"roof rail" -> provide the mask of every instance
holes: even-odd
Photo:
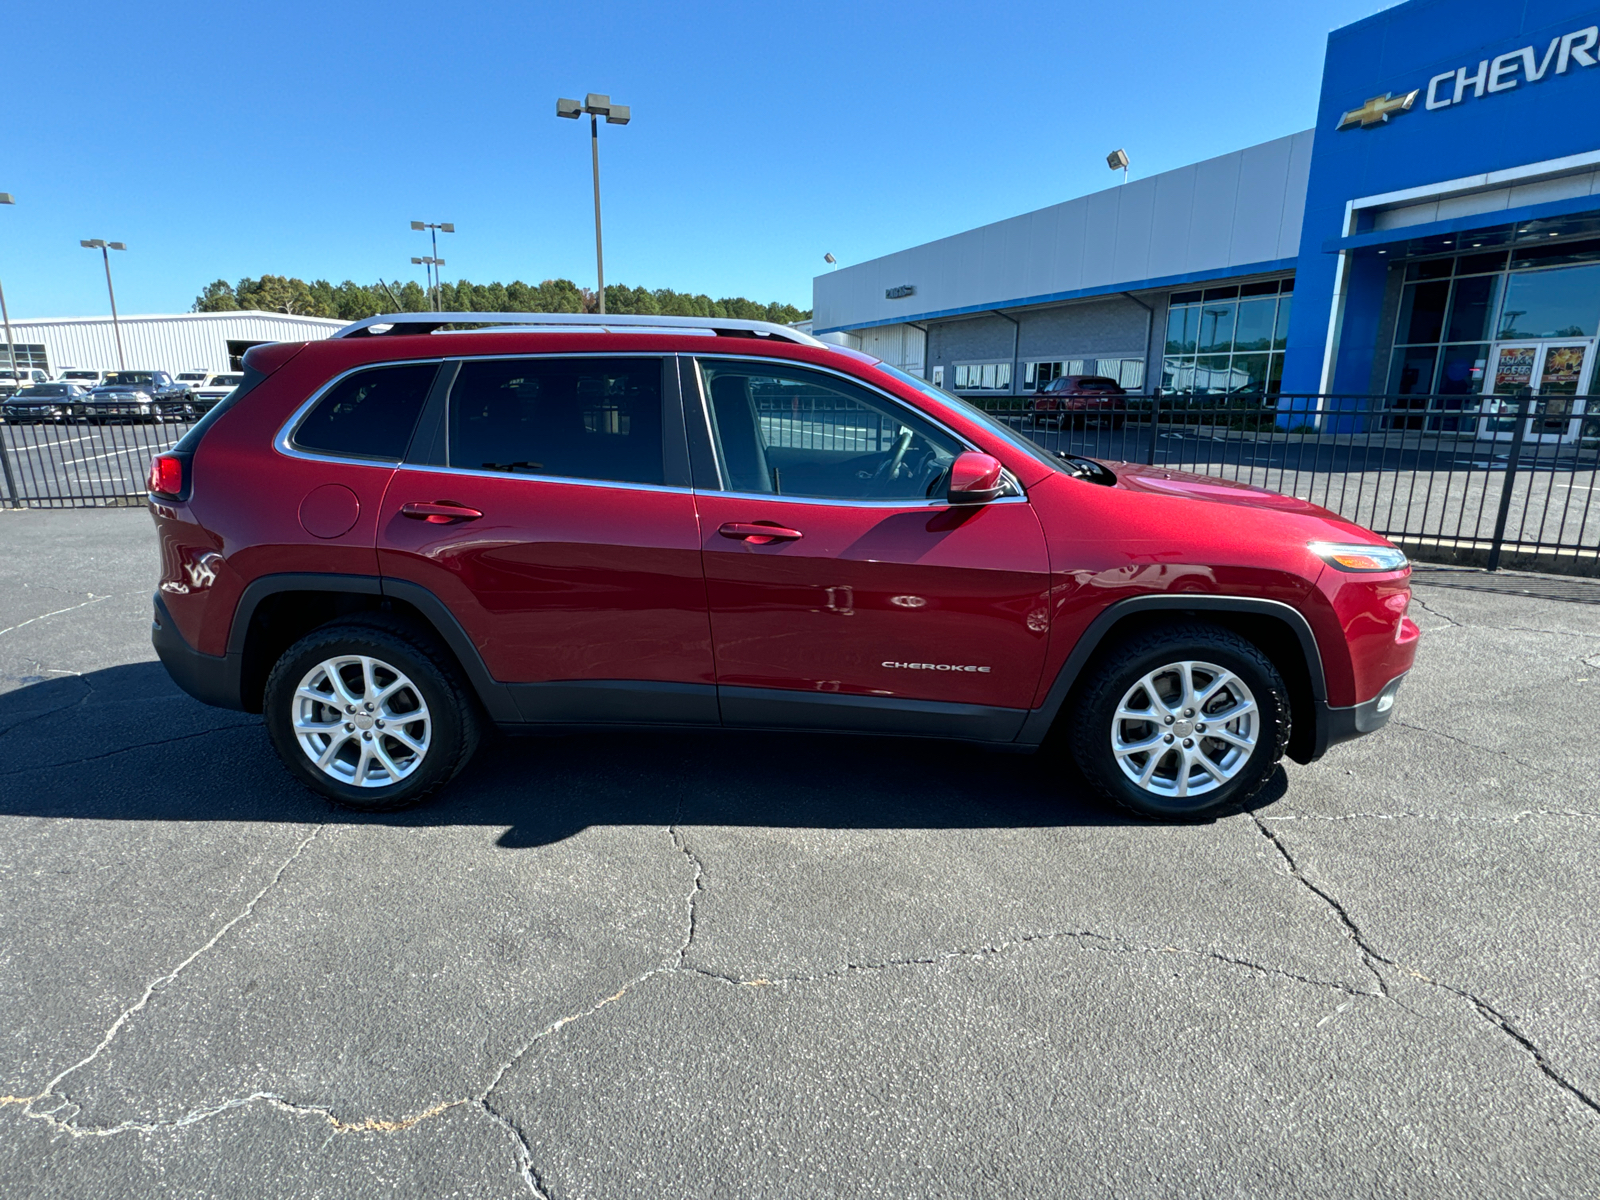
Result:
[[[720,336],[765,337],[807,346],[827,346],[823,341],[780,323],[752,320],[671,316],[550,313],[423,312],[376,315],[349,325],[332,335],[337,338],[434,333],[447,325],[512,326],[528,329],[574,327],[597,332],[703,332]]]

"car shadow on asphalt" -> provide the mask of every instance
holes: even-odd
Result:
[[[1131,825],[1143,822],[1097,797],[1064,753],[1013,754],[947,741],[752,731],[611,731],[487,738],[472,764],[441,793],[414,809],[367,815],[335,808],[297,784],[275,758],[258,716],[210,708],[179,692],[158,663],[140,663],[34,682],[0,696],[0,815],[101,820],[322,822],[423,827],[475,825],[504,827],[496,845],[513,850],[556,843],[594,825],[705,825],[842,829],[964,829]],[[1247,807],[1258,809],[1283,796],[1287,779],[1281,768]]]

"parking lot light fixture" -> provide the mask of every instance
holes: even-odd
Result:
[[[603,116],[608,124],[627,125],[631,120],[631,106],[613,104],[608,95],[589,93],[582,104],[575,100],[563,98],[557,101],[557,117],[577,120],[581,114],[587,113],[591,118],[591,139],[596,237],[598,310],[602,316],[605,312],[605,297],[598,141],[598,119]]]
[[[440,303],[439,290],[440,281],[436,268],[445,264],[444,260],[437,257],[437,232],[454,233],[455,229],[453,222],[432,223],[412,220],[409,225],[413,231],[429,231],[432,241],[433,256],[421,258],[412,258],[413,264],[427,263],[432,265],[430,292],[430,304],[433,310],[437,311]]]
[[[1129,157],[1124,149],[1120,148],[1108,154],[1106,161],[1109,168],[1114,171],[1120,169],[1123,173],[1123,182],[1126,183],[1128,178]]]
[[[99,238],[79,241],[82,247],[101,250],[104,262],[118,356],[119,370],[126,370],[126,366],[114,293],[111,270],[109,264],[109,250],[127,251],[126,244],[119,242],[109,242]]]

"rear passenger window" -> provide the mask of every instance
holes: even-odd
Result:
[[[557,477],[646,484],[663,484],[662,360],[658,358],[528,358],[463,362],[451,393],[449,428],[449,462],[451,467]]]
[[[404,457],[416,423],[438,368],[436,363],[379,367],[354,373],[338,383],[316,405],[294,433],[293,444],[300,449],[327,454],[398,461]]]

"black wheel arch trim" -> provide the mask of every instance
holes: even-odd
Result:
[[[286,573],[260,576],[245,587],[236,606],[226,654],[236,679],[242,673],[245,649],[255,612],[267,597],[287,592],[334,592],[390,597],[410,605],[420,613],[453,654],[492,722],[520,722],[520,713],[508,686],[493,679],[474,643],[449,608],[425,587],[406,581],[367,575],[311,573]],[[232,688],[236,696],[241,691],[237,681]]]
[[[1036,745],[1044,741],[1080,674],[1115,625],[1132,615],[1148,613],[1239,613],[1265,616],[1281,620],[1296,636],[1302,650],[1312,692],[1314,732],[1308,743],[1299,744],[1297,760],[1308,762],[1320,757],[1329,744],[1329,723],[1325,676],[1319,644],[1304,614],[1287,603],[1262,598],[1196,594],[1167,594],[1126,598],[1115,603],[1100,613],[1074,646],[1059,671],[1042,706],[1031,711],[1016,740]]]

